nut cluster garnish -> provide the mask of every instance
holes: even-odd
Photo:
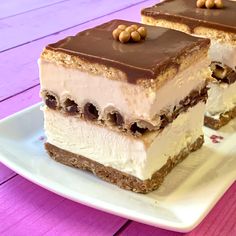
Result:
[[[196,5],[199,8],[205,8],[209,9],[213,8],[217,8],[219,9],[224,7],[222,0],[197,0]]]
[[[147,31],[145,27],[141,26],[140,28],[138,25],[134,24],[129,26],[124,25],[120,25],[114,30],[113,30],[112,34],[114,39],[121,42],[122,43],[134,42],[138,42],[143,39],[145,39],[147,35]]]

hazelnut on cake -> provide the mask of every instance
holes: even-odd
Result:
[[[217,129],[228,123],[232,118],[236,117],[236,2],[225,0],[197,0],[166,0],[156,5],[142,10],[142,22],[146,24],[164,27],[184,32],[192,35],[211,39],[211,44],[209,52],[211,60],[212,79],[209,84],[209,98],[206,106],[205,121],[205,125],[213,129]]]
[[[210,76],[208,52],[211,40],[193,37],[177,31],[120,20],[114,20],[84,31],[47,46],[42,53],[39,62],[40,72],[41,94],[45,104],[43,108],[47,141],[45,145],[47,151],[52,158],[64,164],[91,171],[99,177],[120,187],[137,192],[146,193],[157,189],[174,166],[184,159],[191,152],[200,148],[203,143],[203,134],[202,130],[205,106],[207,97],[206,80]]]

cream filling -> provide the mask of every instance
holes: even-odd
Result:
[[[45,130],[48,142],[60,148],[76,154],[81,155],[104,165],[112,167],[118,170],[129,174],[143,180],[151,178],[152,174],[158,170],[166,163],[168,159],[180,153],[188,145],[193,143],[202,134],[203,116],[205,108],[205,104],[201,102],[195,106],[188,109],[188,111],[181,114],[160,133],[154,132],[144,137],[137,138],[118,132],[109,129],[71,116],[65,116],[59,112],[44,108],[45,124]]]
[[[221,113],[223,113],[232,109],[236,106],[236,82],[232,83],[234,84],[230,84],[222,83],[221,84],[215,83],[210,83],[209,86],[210,88],[208,92],[209,97],[207,102],[206,109],[206,114],[207,116],[211,116],[217,119]]]
[[[231,44],[229,43],[225,43],[220,41],[214,40],[216,39],[211,39],[211,42],[210,47],[208,52],[209,58],[210,56],[211,61],[221,62],[223,65],[227,65],[228,66],[232,69],[236,71],[236,45]],[[206,38],[201,35],[194,34],[190,34],[193,36],[199,37],[202,38]]]
[[[121,81],[114,80],[110,80],[104,77],[80,71],[77,69],[68,68],[45,61],[39,59],[41,91],[48,90],[53,92],[59,96],[62,103],[67,98],[71,98],[81,107],[87,102],[91,102],[95,104],[101,112],[99,117],[103,116],[103,112],[110,107],[114,107],[122,114],[125,119],[143,119],[152,123],[152,121],[155,117],[155,115],[168,108],[172,110],[174,106],[178,105],[180,101],[187,97],[192,90],[200,89],[204,86],[206,78],[210,76],[210,72],[208,66],[211,62],[206,58],[201,61],[193,65],[179,74],[171,80],[166,82],[157,92],[151,89]]]
[[[218,61],[228,66],[236,71],[236,45],[231,45],[227,43],[218,42],[215,40],[211,40],[211,45],[209,51],[209,55],[212,61]]]

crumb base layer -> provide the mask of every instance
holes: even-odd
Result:
[[[106,181],[114,184],[124,189],[129,190],[136,192],[143,193],[147,193],[155,190],[161,185],[164,180],[165,176],[179,163],[183,160],[192,152],[200,148],[204,141],[204,137],[200,136],[195,142],[191,144],[186,148],[182,150],[179,154],[169,159],[164,166],[153,174],[151,178],[146,180],[141,180],[133,176],[117,170],[113,168],[105,166],[97,162],[91,160],[85,157],[67,151],[59,148],[49,143],[45,143],[45,147],[49,155],[55,160],[63,164],[74,167],[89,171],[102,179]]]
[[[234,108],[229,111],[226,112],[221,114],[220,115],[218,119],[216,119],[212,117],[205,115],[204,121],[204,125],[210,128],[217,130],[222,127],[228,123],[234,118],[236,118],[236,105]]]

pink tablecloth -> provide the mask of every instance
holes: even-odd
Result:
[[[38,71],[36,61],[43,47],[48,43],[61,38],[66,35],[74,34],[84,29],[115,18],[120,18],[140,21],[139,13],[141,8],[152,5],[157,1],[145,1],[125,0],[127,1],[105,0],[93,1],[85,0],[81,1],[71,0],[9,0],[0,2],[0,69],[1,73],[0,80],[0,119],[5,117],[40,101],[38,96],[39,88]],[[56,195],[26,180],[0,163],[0,235],[108,235],[180,235],[180,233],[171,232],[135,222],[102,212],[73,202]],[[236,235],[236,184],[234,184],[199,226],[187,235]]]

